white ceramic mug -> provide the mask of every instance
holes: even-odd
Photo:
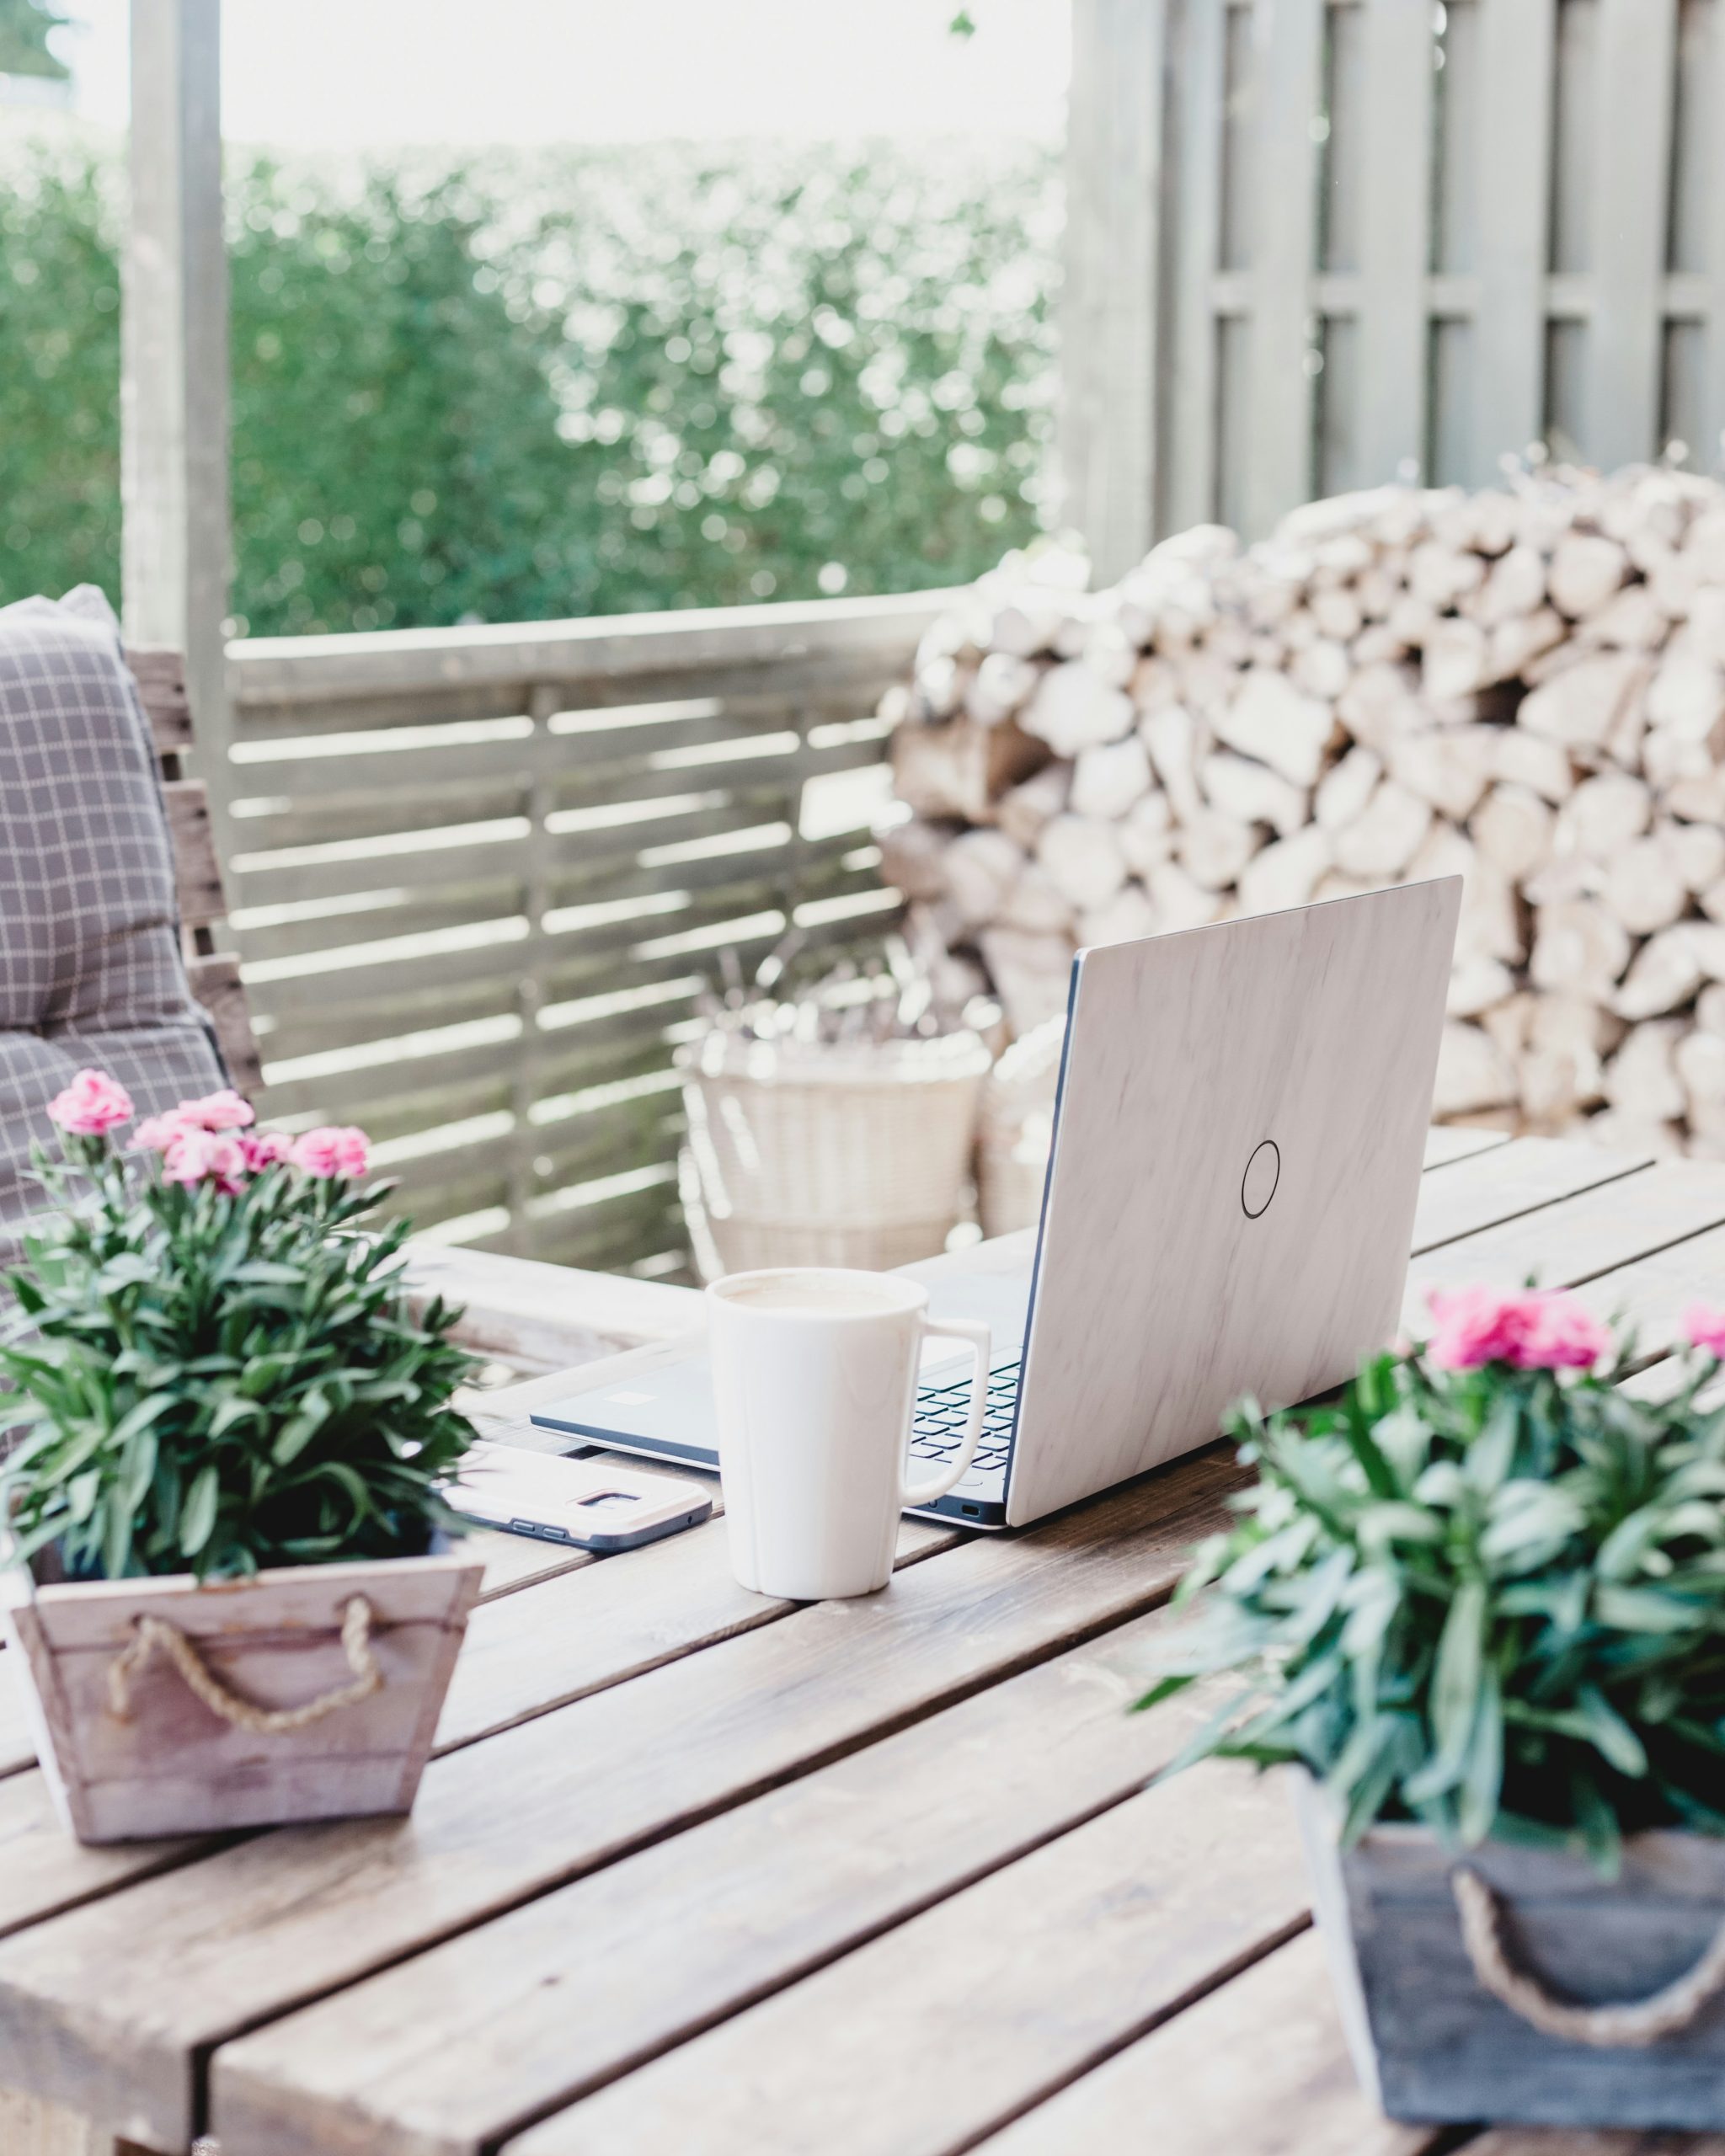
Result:
[[[984,1323],[930,1319],[925,1286],[895,1274],[799,1267],[731,1274],[707,1288],[721,1475],[734,1570],[741,1584],[757,1592],[799,1600],[861,1595],[883,1588],[891,1575],[900,1510],[941,1497],[961,1479],[976,1451],[986,1404],[991,1334]],[[966,1342],[975,1359],[965,1432],[955,1457],[927,1481],[908,1481],[908,1447],[923,1340],[932,1334]]]

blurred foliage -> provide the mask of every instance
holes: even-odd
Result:
[[[34,76],[59,81],[67,80],[70,71],[49,47],[48,36],[52,30],[64,26],[67,19],[40,0],[0,0],[0,72]]]
[[[257,160],[230,172],[237,617],[251,634],[528,619],[903,589],[970,579],[1039,528],[1052,401],[1052,283],[1058,213],[1054,156],[1040,147],[663,146],[569,153],[480,153],[455,173],[415,157],[353,173]],[[109,171],[35,152],[0,195],[0,600],[92,577],[114,592],[117,573],[117,281]]]
[[[120,344],[116,224],[106,175],[80,157],[56,157],[44,152],[0,174],[0,600],[40,590],[56,595],[78,582],[93,580],[116,592],[119,546],[118,393]]]

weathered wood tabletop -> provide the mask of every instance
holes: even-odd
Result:
[[[82,1850],[53,1825],[8,1685],[0,1680],[0,2146],[8,2156],[98,2156],[120,2139],[168,2152],[208,2132],[232,2156],[923,2156],[980,2148],[991,2155],[1417,2156],[1454,2137],[1382,2122],[1356,2091],[1307,1916],[1306,1887],[1281,1791],[1231,1765],[1156,1780],[1200,1708],[1124,1713],[1187,1548],[1217,1523],[1239,1472],[1219,1446],[1020,1535],[983,1539],[907,1522],[894,1583],[866,1601],[795,1607],[750,1596],[731,1582],[720,1523],[601,1563],[493,1537],[493,1561],[413,1818],[296,1828],[234,1839]],[[1725,1298],[1725,1168],[1455,1130],[1433,1133],[1417,1230],[1408,1309],[1435,1283],[1572,1283],[1601,1314],[1629,1313],[1656,1358],[1691,1295]],[[1478,2156],[1626,2156],[1642,2139],[1493,2132],[1472,2142]],[[1664,2137],[1658,2148],[1725,2156],[1725,2142]]]

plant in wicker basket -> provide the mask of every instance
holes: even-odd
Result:
[[[1458,1847],[1495,1837],[1584,1847],[1602,1870],[1615,1866],[1623,1834],[1666,1823],[1725,1833],[1725,1407],[1700,1404],[1725,1343],[1725,1321],[1693,1313],[1691,1353],[1680,1387],[1665,1399],[1634,1398],[1615,1382],[1626,1354],[1573,1297],[1475,1290],[1437,1300],[1438,1330],[1425,1348],[1370,1361],[1334,1406],[1265,1417],[1247,1404],[1231,1426],[1260,1479],[1239,1501],[1241,1524],[1204,1547],[1180,1591],[1200,1612],[1142,1705],[1149,1706],[1202,1675],[1234,1670],[1248,1678],[1196,1751],[1306,1767],[1337,1799],[1348,1844],[1379,1818],[1417,1819]]]
[[[127,1161],[111,1135],[131,1105],[114,1083],[88,1072],[51,1110],[66,1134],[61,1161],[37,1153],[37,1172],[56,1211],[27,1241],[27,1263],[8,1280],[19,1306],[0,1344],[0,1367],[23,1393],[19,1417],[34,1427],[3,1469],[6,1509],[20,1560],[56,1543],[69,1574],[111,1577],[191,1570],[201,1577],[248,1574],[266,1566],[417,1553],[452,1518],[441,1496],[473,1435],[447,1401],[471,1364],[447,1337],[455,1314],[438,1306],[409,1317],[395,1260],[407,1226],[397,1221],[372,1238],[356,1230],[382,1192],[366,1182],[366,1145],[358,1131],[312,1131],[296,1141],[248,1129],[253,1111],[234,1094],[219,1094],[140,1127]]]

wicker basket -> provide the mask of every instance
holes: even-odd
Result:
[[[980,1091],[991,1059],[986,1044],[973,1032],[880,1043],[764,1043],[713,1031],[681,1057],[689,1134],[681,1164],[682,1195],[698,1268],[705,1278],[761,1266],[801,1264],[885,1269],[939,1253],[959,1216],[969,1162]]]
[[[982,1094],[977,1173],[980,1216],[984,1235],[991,1237],[1037,1225],[1040,1218],[1066,1023],[1064,1013],[1032,1029],[1006,1050],[990,1074]]]

